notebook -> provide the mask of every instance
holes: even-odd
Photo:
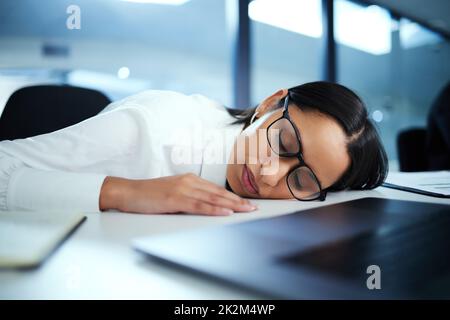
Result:
[[[7,211],[0,211],[0,268],[30,268],[38,266],[86,219],[85,215],[77,213],[71,214],[55,212],[29,212]]]
[[[383,186],[410,192],[422,194],[430,196],[445,198],[450,198],[450,171],[444,171],[411,172],[390,172]]]

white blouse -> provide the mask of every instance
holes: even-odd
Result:
[[[149,90],[110,104],[99,114],[82,122],[54,132],[29,138],[0,142],[0,210],[34,210],[99,211],[99,198],[101,186],[106,176],[114,176],[135,179],[147,179],[191,172],[219,185],[225,186],[227,161],[236,138],[243,129],[243,124],[230,124],[235,120],[221,104],[201,95],[186,95],[171,91]]]

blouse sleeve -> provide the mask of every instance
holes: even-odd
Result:
[[[135,108],[122,108],[106,112],[69,127],[54,132],[25,139],[9,140],[0,142],[0,210],[36,210],[99,211],[99,202],[100,190],[107,173],[100,168],[107,168],[110,162],[117,166],[117,159],[123,159],[123,155],[133,151],[136,147],[139,128],[139,110]]]

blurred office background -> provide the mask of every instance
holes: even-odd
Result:
[[[385,144],[390,159],[394,165],[397,158],[395,140],[398,132],[404,128],[425,126],[428,110],[439,92],[450,79],[450,0],[376,0],[370,1],[330,0],[255,0],[251,1],[223,0],[40,0],[1,0],[0,5],[0,113],[12,91],[21,87],[39,83],[60,83],[98,89],[114,100],[145,89],[165,89],[179,91],[187,94],[201,93],[217,100],[228,106],[241,108],[255,105],[263,98],[280,88],[332,77],[338,82],[355,90],[366,102],[372,119],[376,122]],[[333,6],[333,20],[335,55],[326,44],[327,23],[324,19],[324,6]],[[74,4],[81,8],[81,29],[70,30],[66,27],[67,7]],[[327,64],[336,62],[331,73]]]

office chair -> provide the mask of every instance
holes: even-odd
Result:
[[[39,85],[22,88],[16,91],[11,95],[6,104],[3,112],[0,118],[0,140],[10,140],[30,137],[55,131],[80,122],[99,113],[110,101],[105,95],[95,90],[77,87],[61,85]]]
[[[448,82],[440,92],[438,96],[431,106],[428,116],[426,128],[414,128],[405,130],[399,133],[397,140],[397,146],[400,169],[402,171],[417,171],[440,170],[450,170],[450,82]]]
[[[411,128],[402,131],[398,134],[397,139],[397,149],[398,153],[399,167],[400,171],[404,172],[427,171],[428,167],[428,162],[426,152],[426,143],[427,133],[425,128]]]
[[[427,121],[427,134],[426,149],[428,157],[428,164],[429,170],[450,170],[450,83],[449,81],[440,92],[437,98],[433,104],[430,110]]]

